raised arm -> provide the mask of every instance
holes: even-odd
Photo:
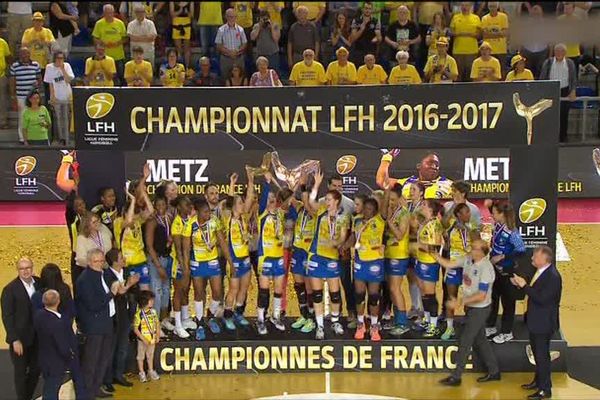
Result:
[[[254,175],[252,171],[247,171],[248,183],[247,185],[246,196],[244,203],[244,212],[248,214],[251,210],[254,202]]]
[[[376,175],[376,183],[380,188],[385,189],[386,182],[394,182],[397,180],[394,178],[389,178],[389,167],[395,156],[394,153],[400,151],[393,148],[393,150],[383,155],[380,162]]]
[[[321,170],[318,170],[314,177],[315,181],[311,192],[304,204],[308,213],[312,216],[316,215],[319,207],[319,204],[317,200],[318,192],[324,176]]]

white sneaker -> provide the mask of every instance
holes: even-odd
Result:
[[[188,329],[193,330],[197,329],[197,325],[191,318],[187,318],[189,319],[186,319],[182,322],[183,328],[187,330]]]
[[[156,371],[154,370],[150,370],[148,373],[149,376],[151,380],[156,381],[160,379],[160,377]]]
[[[340,336],[344,334],[344,330],[342,326],[339,322],[334,322],[332,325],[332,329],[336,335],[340,335]]]
[[[141,383],[143,383],[148,382],[147,376],[146,376],[145,372],[139,372],[139,379]]]
[[[485,330],[485,334],[487,338],[496,334],[497,334],[497,328],[495,327],[486,327]]]
[[[178,328],[176,327],[174,331],[173,330],[174,334],[180,338],[185,339],[190,337],[190,334],[183,328]]]
[[[500,334],[496,336],[492,339],[494,343],[499,344],[503,344],[513,339],[514,338],[512,333],[504,334],[500,333],[502,334]]]
[[[174,331],[175,327],[169,318],[166,318],[162,320],[161,324],[162,328],[163,328],[168,331]]]
[[[167,336],[165,332],[164,333],[162,326],[160,329],[160,338],[166,338]]]
[[[324,328],[322,327],[317,327],[315,338],[318,340],[323,340],[325,336],[324,332]]]

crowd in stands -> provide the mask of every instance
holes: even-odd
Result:
[[[373,84],[401,84],[508,81],[542,79],[560,79],[562,96],[574,99],[577,78],[580,72],[598,71],[594,66],[595,42],[586,43],[578,36],[552,34],[564,28],[584,27],[594,2],[479,2],[50,2],[46,13],[32,11],[32,2],[7,2],[7,41],[0,38],[0,91],[6,93],[9,82],[12,110],[19,110],[19,141],[32,144],[49,140],[69,144],[70,85],[107,86],[275,86],[286,84],[301,86]],[[38,112],[49,114],[46,106],[52,110],[53,127],[47,126],[42,118],[32,126],[23,117],[27,100],[34,88],[44,95]],[[72,55],[74,42],[81,48],[93,46],[94,54],[84,60]],[[7,127],[7,96],[0,96],[0,129]],[[566,140],[566,124],[561,129],[561,139]]]

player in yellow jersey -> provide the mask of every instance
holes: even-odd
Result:
[[[221,330],[216,318],[223,315],[223,289],[221,269],[219,262],[219,247],[229,265],[233,265],[220,220],[212,214],[208,202],[204,199],[198,199],[193,203],[196,214],[188,225],[183,234],[184,248],[191,245],[190,262],[190,272],[194,289],[194,305],[197,321],[196,340],[203,340],[205,336],[204,329],[201,324],[204,313],[204,301],[206,297],[206,285],[210,282],[211,294],[212,298],[209,307],[211,317],[208,322],[208,326],[213,334],[219,334]]]
[[[409,212],[409,267],[407,275],[409,286],[409,292],[411,299],[411,308],[408,313],[408,318],[412,319],[423,315],[423,307],[418,277],[416,272],[417,240],[417,234],[422,217],[421,210],[424,200],[425,186],[419,182],[415,182],[403,185],[403,197],[406,192],[407,185],[409,194],[407,207]]]
[[[121,229],[121,236],[120,240],[121,246],[121,251],[125,260],[127,275],[140,274],[139,286],[141,290],[150,290],[150,286],[151,282],[147,258],[146,256],[142,230],[142,226],[148,218],[150,218],[154,212],[153,205],[145,191],[142,195],[146,208],[136,213],[136,197],[127,190],[128,203],[127,210]]]
[[[114,235],[114,231],[113,222],[117,218],[118,214],[116,203],[116,194],[114,188],[110,187],[101,187],[98,192],[100,199],[100,203],[92,208],[91,211],[99,216],[102,223],[108,227]]]
[[[433,254],[440,252],[443,241],[443,228],[438,217],[441,210],[441,205],[435,200],[425,200],[421,210],[424,220],[420,225],[417,235],[417,265],[416,270],[418,276],[425,316],[420,325],[426,330],[423,337],[433,337],[439,335],[439,331],[437,327],[438,307],[438,303],[435,292],[436,288],[436,284],[439,279],[439,271],[440,267]]]
[[[234,173],[230,178],[229,191],[222,214],[223,224],[231,258],[233,263],[230,267],[230,275],[229,291],[226,298],[224,315],[225,327],[229,330],[235,330],[237,324],[241,326],[248,326],[249,322],[243,316],[247,293],[251,278],[251,267],[249,243],[250,239],[249,219],[254,200],[254,177],[252,171],[248,170],[248,184],[245,199],[234,193],[238,175]]]
[[[382,210],[382,216],[386,219],[385,264],[385,269],[386,279],[394,309],[394,326],[390,332],[393,336],[401,336],[409,330],[406,309],[406,303],[401,289],[403,278],[407,275],[410,257],[409,250],[409,222],[410,214],[408,210],[406,199],[402,195],[402,187],[396,185],[395,187],[386,189],[384,200],[384,206]]]
[[[354,338],[358,340],[364,339],[366,331],[364,319],[365,306],[363,305],[368,292],[368,310],[370,317],[370,340],[375,341],[381,341],[380,326],[378,322],[379,310],[380,286],[384,279],[384,245],[383,240],[386,222],[379,212],[378,202],[372,198],[368,198],[364,203],[362,220],[354,220],[358,222],[352,228],[355,252],[354,265],[353,269],[358,322]]]
[[[310,196],[306,190],[302,195],[304,203],[309,213],[315,220],[314,235],[310,244],[307,267],[307,274],[313,292],[312,296],[317,324],[316,339],[320,340],[324,339],[324,315],[323,296],[324,280],[327,281],[331,303],[332,320],[332,329],[337,335],[341,335],[345,332],[339,321],[341,305],[340,278],[341,271],[340,260],[340,247],[346,242],[349,223],[349,216],[343,213],[341,206],[342,194],[336,190],[327,191],[324,202],[317,202],[318,191],[323,179],[323,173],[320,171],[315,174],[315,180]]]
[[[197,325],[190,317],[189,313],[188,298],[190,283],[190,270],[189,261],[191,242],[183,240],[184,232],[188,230],[188,227],[191,222],[192,203],[188,197],[184,196],[179,196],[172,202],[176,209],[177,213],[171,225],[171,235],[173,243],[171,249],[171,256],[173,260],[174,288],[172,309],[174,314],[175,324],[175,328],[174,333],[181,338],[187,338],[190,336],[186,329],[196,329]]]

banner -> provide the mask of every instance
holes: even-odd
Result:
[[[559,147],[558,193],[560,198],[596,198],[600,197],[600,149],[592,146],[572,147]]]
[[[74,88],[74,108],[81,111],[74,114],[78,149],[144,150],[187,149],[217,149],[221,151],[348,148],[353,149],[453,147],[457,148],[480,147],[503,147],[541,143],[550,144],[557,142],[559,83],[546,81],[508,83],[435,85],[326,87],[238,88]]]

